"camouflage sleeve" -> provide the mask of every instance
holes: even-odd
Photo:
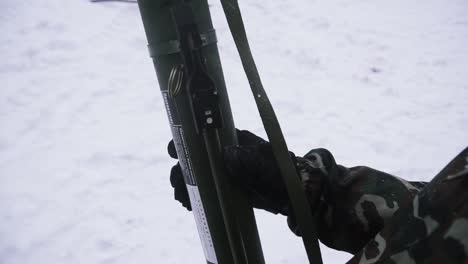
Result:
[[[333,169],[326,169],[324,181],[321,185],[322,193],[319,198],[317,209],[318,219],[318,235],[321,242],[329,247],[354,254],[360,251],[365,245],[370,240],[379,232],[399,208],[407,205],[424,186],[424,182],[409,182],[395,176],[364,166],[348,168],[336,164]],[[307,192],[312,195],[315,190],[310,190],[310,186],[315,186],[306,182],[305,187]],[[304,165],[299,167],[299,171],[303,178],[307,170]],[[308,161],[308,166],[312,165]]]
[[[368,242],[362,250],[351,259],[349,263],[375,263],[386,264],[409,263],[414,264],[425,263],[442,263],[455,264],[468,263],[468,147],[453,160],[410,201],[402,204],[392,219],[387,220],[384,228]]]

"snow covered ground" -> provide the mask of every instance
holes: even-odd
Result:
[[[0,264],[80,264],[85,263],[118,264],[141,263],[204,263],[193,217],[175,201],[167,178],[173,162],[165,153],[170,134],[154,70],[147,51],[141,20],[135,4],[111,3],[92,4],[86,0],[67,0],[27,1],[1,0],[0,5],[0,191]],[[253,50],[266,87],[275,107],[291,149],[299,155],[314,147],[329,147],[340,163],[350,166],[364,164],[414,180],[428,180],[468,143],[468,3],[464,0],[372,0],[323,0],[267,1],[241,0],[241,5]],[[264,134],[242,70],[219,3],[211,0],[212,15],[218,34],[220,51],[237,127]],[[301,241],[289,232],[284,218],[256,212],[267,263],[307,263]],[[344,263],[351,255],[323,248],[325,263]]]

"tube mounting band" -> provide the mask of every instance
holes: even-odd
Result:
[[[166,42],[162,42],[155,44],[149,44],[148,47],[150,55],[150,57],[155,58],[162,55],[167,55],[177,53],[181,51],[180,48],[180,44],[179,40],[170,40]],[[217,38],[215,30],[213,29],[208,32],[199,34],[202,41],[202,46],[204,47],[212,44],[217,43]]]

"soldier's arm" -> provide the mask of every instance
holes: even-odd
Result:
[[[353,253],[357,252],[380,231],[389,218],[401,207],[412,199],[426,183],[415,183],[409,182],[392,175],[364,166],[349,168],[336,164],[332,154],[326,149],[316,149],[311,151],[303,157],[296,157],[291,153],[292,158],[296,159],[297,168],[313,210],[319,214],[318,229],[319,239],[326,245],[332,248]],[[256,208],[263,209],[275,214],[282,214],[288,216],[288,223],[292,231],[299,235],[293,216],[290,212],[289,198],[269,143],[253,134],[247,131],[238,131],[239,146],[230,146],[225,149],[224,156],[229,175],[236,181],[240,182],[248,192],[251,204]],[[175,199],[180,201],[187,209],[191,209],[187,192],[180,169],[177,164],[171,171],[171,183],[174,188]],[[168,148],[170,155],[176,159],[176,152],[172,142]]]
[[[363,249],[347,263],[425,263],[445,263],[456,264],[468,263],[468,254],[467,250],[468,240],[468,148],[466,148],[457,156],[420,191],[409,204],[401,207],[395,215],[376,236],[367,243]]]
[[[396,176],[364,166],[348,168],[336,164],[332,154],[323,148],[310,151],[304,158],[298,158],[298,170],[304,183],[304,187],[313,205],[315,199],[317,206],[313,209],[318,211],[318,233],[320,241],[331,248],[352,253],[357,252],[382,229],[384,225],[400,207],[405,207],[424,186],[425,182],[409,182]],[[293,232],[298,233],[294,219],[291,215],[288,220],[288,224]],[[317,188],[318,177],[320,181],[320,188]]]

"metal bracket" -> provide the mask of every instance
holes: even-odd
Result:
[[[218,95],[215,83],[207,71],[204,58],[202,52],[203,45],[216,38],[206,36],[202,39],[202,34],[198,33],[198,28],[190,5],[186,4],[180,4],[172,9],[172,14],[176,25],[178,36],[178,47],[184,63],[184,69],[186,78],[185,81],[190,107],[192,108],[193,116],[196,126],[197,133],[200,133],[202,129],[211,128],[222,128],[222,120]],[[175,78],[175,73],[169,77]]]
[[[173,54],[181,52],[180,44],[180,40],[170,40],[166,42],[162,42],[155,44],[149,44],[148,47],[150,57],[155,58],[162,55],[166,55]],[[200,34],[200,38],[202,42],[202,47],[205,47],[217,43],[217,38],[215,30],[214,29],[208,32]]]

